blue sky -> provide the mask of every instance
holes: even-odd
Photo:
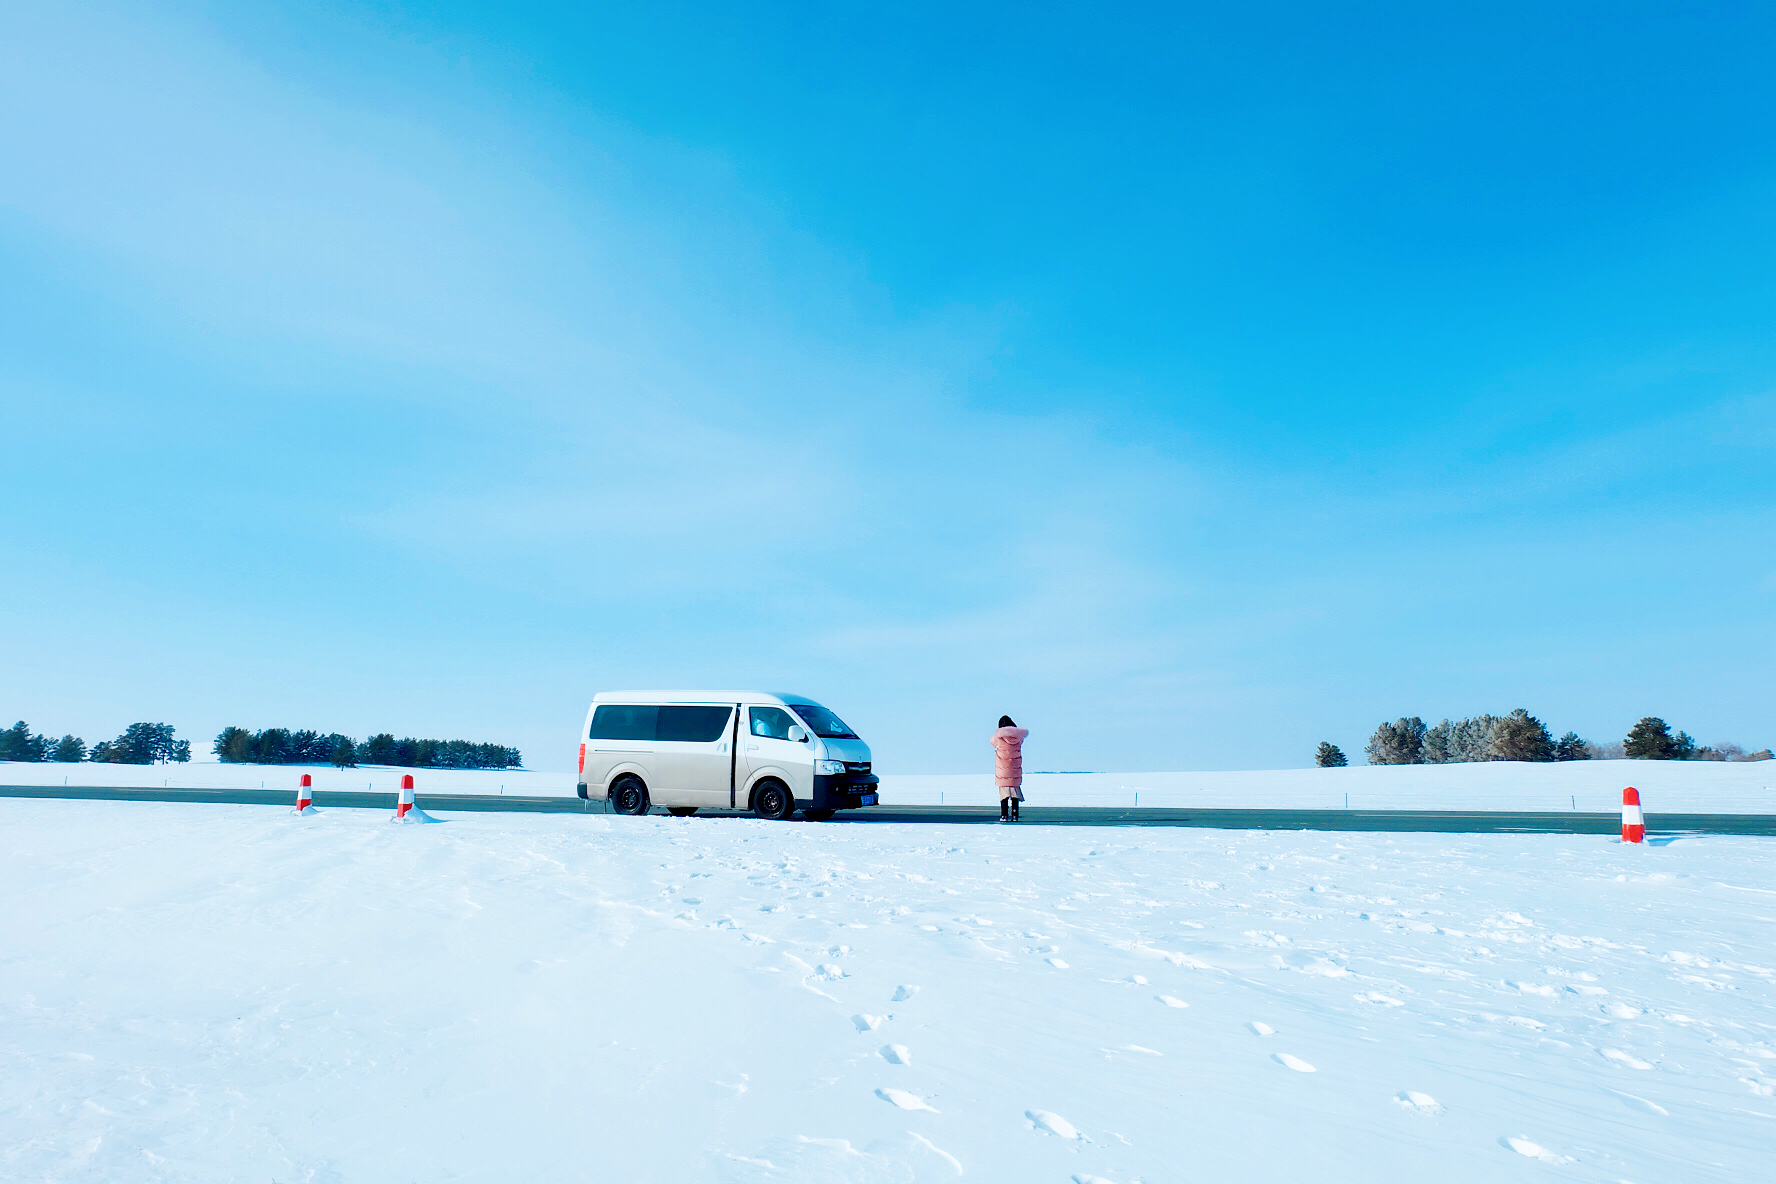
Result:
[[[172,721],[202,749],[225,724],[407,733],[518,744],[532,767],[566,768],[589,695],[620,686],[748,686],[813,694],[860,728],[890,772],[984,769],[984,734],[1003,711],[1031,727],[1034,768],[1129,770],[1302,766],[1323,738],[1356,754],[1379,719],[1532,709],[1554,728],[1612,741],[1650,712],[1707,740],[1768,745],[1776,455],[1776,97],[1767,63],[1776,17],[1755,5],[1239,6],[44,4],[23,0],[0,13],[0,709],[43,730],[105,738],[135,719]]]

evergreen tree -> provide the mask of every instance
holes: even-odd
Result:
[[[174,728],[169,724],[141,722],[130,725],[116,743],[128,754],[125,763],[140,764],[151,764],[170,760],[175,750]]]
[[[1421,756],[1424,763],[1449,763],[1452,759],[1450,751],[1455,725],[1446,717],[1438,724],[1427,729],[1421,749]]]
[[[339,769],[355,767],[357,763],[356,756],[356,745],[351,738],[339,734],[335,734],[331,737],[334,743],[329,762]]]
[[[168,752],[166,759],[175,763],[189,763],[191,751],[189,740],[177,740],[172,743]]]
[[[1316,763],[1318,767],[1326,768],[1331,767],[1344,767],[1348,766],[1348,760],[1344,753],[1335,745],[1324,741],[1319,744],[1316,754]]]
[[[181,743],[174,740],[174,728],[168,724],[143,722],[130,725],[116,740],[100,742],[94,746],[88,760],[97,762],[146,765],[177,758]],[[186,759],[190,756],[187,742],[184,749]]]
[[[253,751],[253,734],[239,727],[229,726],[217,736],[212,750],[222,763],[246,763],[252,761]]]
[[[281,764],[290,762],[292,747],[291,743],[292,735],[286,728],[270,728],[254,734],[254,762],[262,764]]]
[[[1417,717],[1405,717],[1391,724],[1385,723],[1380,725],[1366,747],[1366,754],[1370,764],[1412,764],[1423,763],[1423,747],[1426,731],[1423,721]]]
[[[376,765],[388,765],[396,763],[394,759],[396,744],[395,738],[389,732],[370,736],[360,747],[357,758],[360,763]]]
[[[88,758],[90,762],[126,764],[148,764],[152,761],[133,759],[131,751],[125,743],[123,737],[114,740],[97,742],[93,747]]]
[[[1497,723],[1489,749],[1491,759],[1500,760],[1545,762],[1554,760],[1554,744],[1549,732],[1539,719],[1529,714],[1526,709],[1519,708]]]
[[[1553,760],[1561,762],[1592,759],[1589,747],[1575,732],[1569,731],[1555,742],[1553,750]]]
[[[1455,727],[1450,746],[1451,760],[1461,762],[1474,762],[1498,759],[1494,754],[1495,742],[1502,722],[1499,718],[1488,714],[1482,715],[1459,721]]]
[[[47,759],[50,746],[49,738],[32,733],[25,721],[19,721],[12,727],[0,732],[0,760],[6,760],[37,763]]]
[[[322,744],[324,738],[316,731],[304,729],[288,733],[289,738],[284,763],[318,763],[330,757],[330,749],[323,749]]]
[[[87,754],[86,744],[79,738],[69,734],[61,738],[53,748],[50,759],[57,762],[76,762],[85,761]]]
[[[1421,748],[1423,763],[1462,763],[1502,759],[1495,751],[1500,730],[1506,721],[1494,716],[1484,714],[1480,716],[1453,721],[1446,719],[1426,730]]]
[[[1656,717],[1643,717],[1629,732],[1624,743],[1625,754],[1628,758],[1637,759],[1672,760],[1679,741],[1671,735],[1669,727],[1663,720]]]

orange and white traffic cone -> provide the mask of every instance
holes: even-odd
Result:
[[[1638,789],[1628,786],[1623,792],[1622,803],[1622,843],[1640,844],[1645,842],[1645,823]]]
[[[403,775],[397,809],[393,821],[404,821],[414,807],[414,777],[410,775]]]
[[[294,812],[297,815],[315,813],[313,805],[312,775],[308,774],[303,774],[300,779],[300,784],[297,791],[297,803]]]

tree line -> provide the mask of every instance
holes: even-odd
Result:
[[[456,740],[401,738],[383,732],[360,742],[342,734],[278,728],[253,731],[231,726],[217,736],[212,751],[225,763],[286,764],[332,764],[343,769],[363,764],[452,769],[501,769],[522,767],[521,753],[516,748]],[[94,762],[143,765],[191,760],[191,741],[177,739],[172,725],[146,722],[132,724],[114,740],[97,742],[89,749],[81,738],[68,734],[59,739],[33,732],[25,721],[0,731],[0,760],[28,762]]]
[[[1380,724],[1364,749],[1369,764],[1423,764],[1505,761],[1547,762],[1619,758],[1664,760],[1745,761],[1772,759],[1769,748],[1750,754],[1737,744],[1700,745],[1686,732],[1673,732],[1667,722],[1655,716],[1642,717],[1619,744],[1596,745],[1569,731],[1556,739],[1539,719],[1521,707],[1505,716],[1482,715],[1456,721],[1446,719],[1428,728],[1420,717],[1407,717]],[[1344,753],[1328,741],[1320,743],[1315,762],[1322,767],[1342,767],[1349,763]]]
[[[28,762],[92,762],[144,765],[169,762],[186,762],[190,760],[190,741],[176,739],[171,724],[142,722],[132,724],[114,740],[97,742],[90,750],[81,738],[68,734],[58,739],[33,733],[25,721],[20,721],[0,733],[0,760]]]
[[[516,748],[457,740],[396,738],[390,733],[380,733],[360,742],[344,734],[274,728],[254,731],[230,726],[217,735],[212,751],[224,763],[285,764],[330,764],[343,769],[363,764],[446,769],[501,769],[522,767],[522,756]]]

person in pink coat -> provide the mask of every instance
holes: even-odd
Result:
[[[1010,717],[1002,715],[991,740],[996,756],[996,782],[998,787],[1001,807],[1001,821],[1017,822],[1019,805],[1023,799],[1021,787],[1023,770],[1021,749],[1029,730],[1017,727]]]

